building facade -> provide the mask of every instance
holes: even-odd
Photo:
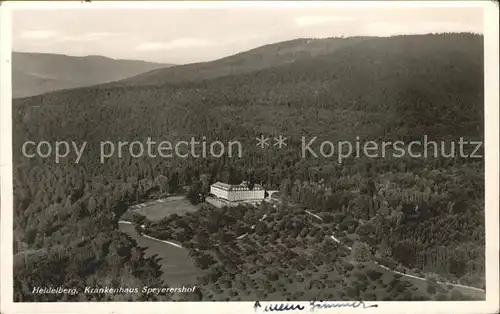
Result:
[[[251,190],[246,181],[238,185],[232,185],[220,182],[212,184],[209,192],[215,196],[215,197],[231,202],[260,201],[265,199],[265,189],[261,185],[255,184]]]

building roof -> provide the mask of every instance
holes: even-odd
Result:
[[[245,191],[250,190],[249,185],[248,187],[248,182],[244,181],[241,184],[237,185],[232,185],[225,183],[219,181],[211,185],[214,187],[229,191]],[[255,184],[252,190],[253,191],[258,191],[265,190],[261,185],[257,184]]]

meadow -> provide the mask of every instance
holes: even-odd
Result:
[[[137,242],[138,246],[146,248],[145,254],[147,258],[156,254],[160,258],[159,263],[163,272],[161,278],[165,284],[171,287],[180,287],[183,285],[195,285],[197,281],[197,277],[202,275],[203,271],[195,266],[192,259],[190,258],[188,250],[143,237],[144,236],[139,235],[132,224],[120,224],[120,230],[130,236]]]
[[[187,212],[195,212],[198,208],[197,206],[193,205],[183,196],[172,196],[165,199],[161,199],[154,201],[142,204],[143,206],[136,205],[131,208],[135,213],[145,216],[148,220],[155,221],[161,220],[161,219],[170,215],[175,214],[181,215]]]

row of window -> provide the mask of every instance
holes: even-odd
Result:
[[[247,187],[230,186],[230,187],[215,185],[214,185],[211,187],[227,191],[261,191],[264,189],[259,186],[255,186],[254,189],[251,190]]]

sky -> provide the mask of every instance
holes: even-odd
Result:
[[[207,8],[91,9],[80,10],[76,9],[39,10],[16,9],[13,13],[13,51],[54,53],[78,56],[99,55],[119,59],[137,59],[164,63],[183,64],[213,60],[271,43],[305,37],[366,36],[382,36],[447,32],[468,32],[483,33],[482,8],[409,7],[404,8],[362,7],[254,7]]]

